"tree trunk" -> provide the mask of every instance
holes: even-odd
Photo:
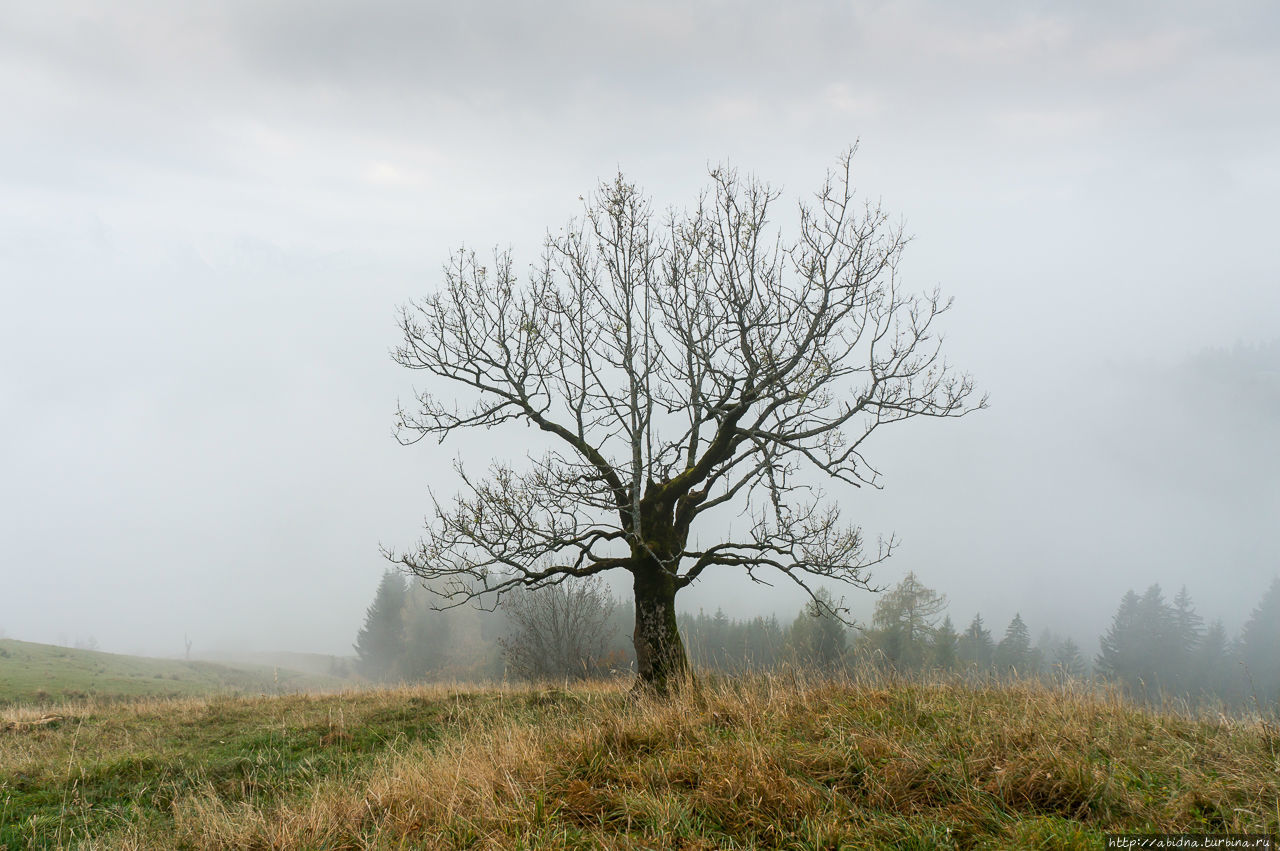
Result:
[[[656,564],[648,564],[634,570],[635,623],[634,640],[640,686],[664,695],[680,685],[687,675],[689,668],[684,646],[678,629],[674,604],[676,591],[675,577]]]

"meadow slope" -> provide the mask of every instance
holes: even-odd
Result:
[[[1035,685],[825,681],[777,676],[701,683],[669,702],[629,699],[622,683],[570,688],[416,687],[325,695],[148,700],[127,704],[78,703],[51,709],[13,708],[0,713],[0,847],[193,848],[747,848],[1097,848],[1106,831],[1276,832],[1280,826],[1280,743],[1270,723],[1220,717],[1198,720],[1134,708],[1098,692]]]
[[[265,665],[221,663],[131,656],[6,639],[0,639],[0,706],[46,703],[93,698],[99,700],[156,696],[205,696],[222,692],[241,692],[274,694],[291,691],[335,690],[350,684],[342,679]]]

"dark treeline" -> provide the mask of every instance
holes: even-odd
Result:
[[[1064,680],[1098,679],[1116,683],[1132,700],[1157,701],[1170,697],[1242,707],[1280,704],[1280,579],[1271,582],[1238,636],[1229,636],[1220,619],[1205,623],[1184,587],[1170,601],[1158,585],[1124,594],[1107,631],[1097,639],[1095,655],[1071,638],[1043,629],[1035,640],[1020,614],[1002,628],[990,626],[978,612],[961,628],[947,612],[947,599],[910,574],[878,597],[870,623],[847,626],[830,613],[839,606],[823,589],[789,622],[774,616],[735,620],[721,611],[680,614],[678,621],[696,668],[730,675],[788,665],[811,667],[828,672],[872,668],[906,674],[941,672]],[[633,613],[596,579],[507,595],[495,611],[465,606],[440,611],[440,597],[390,571],[383,578],[356,641],[357,669],[367,678],[381,681],[531,679],[572,679],[630,673],[635,665],[630,636]]]

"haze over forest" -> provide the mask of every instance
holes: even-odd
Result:
[[[896,532],[903,546],[875,575],[886,586],[912,571],[949,598],[958,623],[978,611],[997,626],[1019,611],[1028,622],[1092,642],[1128,588],[1187,586],[1201,613],[1236,630],[1280,567],[1280,262],[1274,249],[1280,190],[1280,9],[1274,3],[1056,4],[833,3],[600,5],[220,3],[194,10],[156,2],[54,2],[0,9],[0,410],[0,631],[9,638],[64,644],[93,637],[104,650],[180,655],[188,636],[196,651],[286,649],[346,655],[385,567],[378,543],[404,547],[417,539],[430,497],[454,492],[453,458],[520,457],[522,428],[404,449],[392,437],[394,408],[421,379],[392,364],[396,306],[437,286],[451,249],[512,247],[520,267],[535,261],[542,236],[582,210],[580,198],[620,169],[664,207],[693,204],[711,163],[727,162],[784,188],[777,225],[794,237],[793,206],[856,139],[855,186],[903,218],[913,235],[902,270],[910,287],[955,297],[944,324],[948,358],[990,395],[991,408],[956,422],[915,422],[879,435],[867,454],[884,471],[884,491],[832,491],[871,537]],[[793,616],[804,601],[797,588],[751,586],[723,569],[680,596],[685,608]],[[874,596],[837,587],[860,619],[870,615]]]

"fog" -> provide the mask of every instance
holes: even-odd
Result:
[[[347,653],[385,565],[378,545],[410,546],[430,508],[427,487],[448,496],[456,455],[483,463],[495,443],[518,454],[522,431],[404,449],[392,438],[393,412],[416,380],[391,362],[396,306],[435,287],[452,248],[512,246],[520,264],[533,263],[542,235],[580,211],[580,197],[620,168],[665,207],[692,203],[711,163],[729,162],[785,188],[776,223],[794,234],[793,205],[856,139],[855,184],[902,218],[913,237],[903,269],[909,284],[956,298],[945,324],[948,357],[990,394],[991,408],[956,422],[912,422],[882,431],[868,453],[885,472],[883,492],[831,490],[869,535],[897,533],[903,546],[875,575],[889,585],[910,570],[950,598],[957,624],[979,611],[996,628],[1020,611],[1029,624],[1079,636],[1087,654],[1127,588],[1187,586],[1201,613],[1237,627],[1280,566],[1280,355],[1280,262],[1274,248],[1280,193],[1280,8],[1271,2],[1108,4],[787,3],[492,4],[228,2],[192,7],[139,0],[103,4],[53,1],[0,7],[0,631],[11,638],[63,644],[93,636],[104,650],[180,655],[188,636],[196,651],[260,649]],[[803,602],[796,588],[752,586],[722,570],[681,595],[685,607],[792,616]],[[845,591],[857,616],[871,612],[871,594]]]

